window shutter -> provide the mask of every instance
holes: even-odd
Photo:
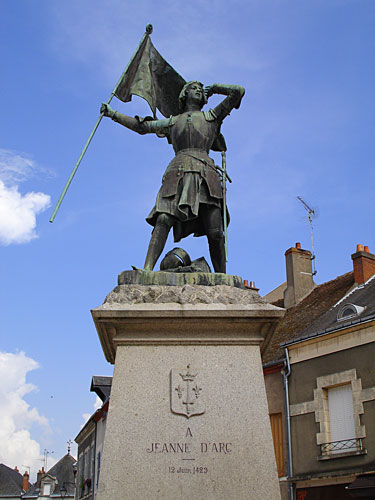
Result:
[[[328,389],[328,402],[330,431],[330,441],[333,442],[356,438],[355,431],[353,408],[353,402],[351,384],[344,385]]]
[[[280,477],[284,476],[284,468],[283,445],[283,432],[282,417],[282,413],[270,414],[271,429],[273,440],[278,476]]]

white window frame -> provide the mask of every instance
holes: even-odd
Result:
[[[314,391],[315,410],[316,420],[320,426],[320,432],[317,433],[317,445],[325,444],[330,442],[330,428],[328,404],[328,389],[341,385],[349,384],[351,385],[353,401],[353,411],[355,431],[355,438],[362,438],[366,437],[365,426],[361,424],[360,417],[364,412],[361,396],[362,387],[361,380],[357,378],[356,370],[352,369],[347,371],[328,375],[317,378],[317,387]]]
[[[42,496],[50,496],[52,492],[52,486],[51,482],[43,482],[42,487]],[[47,489],[49,490],[47,493]]]
[[[362,439],[366,437],[366,430],[365,425],[362,425],[360,416],[364,413],[364,402],[375,400],[375,387],[370,387],[362,390],[361,378],[357,378],[356,369],[351,369],[343,372],[335,373],[317,378],[317,387],[314,391],[314,400],[290,405],[290,412],[291,418],[310,413],[315,413],[315,420],[319,425],[319,432],[316,433],[316,441],[319,446],[326,444],[330,442],[330,433],[327,388],[350,383],[352,390],[355,431],[355,439]],[[360,454],[364,454],[368,452],[364,449],[351,453]],[[334,458],[338,457],[333,455],[330,457],[318,457],[319,459]]]

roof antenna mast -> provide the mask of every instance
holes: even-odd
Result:
[[[316,210],[312,209],[302,198],[301,196],[297,196],[297,198],[302,204],[308,214],[308,218],[310,225],[311,232],[312,248],[312,254],[311,259],[313,263],[313,272],[312,274],[313,276],[317,274],[315,259],[314,243],[313,230],[312,219],[316,217],[317,215]]]

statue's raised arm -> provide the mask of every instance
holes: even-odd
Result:
[[[205,88],[205,92],[208,98],[215,94],[219,94],[227,96],[221,103],[212,110],[215,114],[219,120],[223,120],[234,108],[238,109],[240,105],[242,98],[245,93],[244,87],[237,85],[218,84],[214,84]]]

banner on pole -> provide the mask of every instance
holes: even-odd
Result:
[[[147,101],[152,111],[155,119],[156,117],[156,109],[158,109],[165,118],[179,113],[178,104],[178,97],[181,90],[186,82],[159,53],[153,45],[149,36],[146,36],[123,75],[115,91],[115,96],[123,102],[129,102],[134,94],[141,97]]]

